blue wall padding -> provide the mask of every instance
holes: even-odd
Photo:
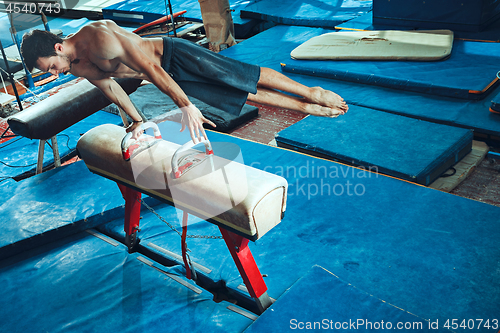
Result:
[[[286,177],[289,185],[286,216],[280,224],[254,243],[250,247],[266,283],[271,297],[278,298],[315,264],[321,265],[344,280],[367,292],[423,318],[444,321],[449,318],[496,318],[500,310],[500,273],[498,260],[500,251],[497,245],[500,234],[498,218],[500,208],[347,166],[286,150],[252,142],[209,131],[208,136],[212,142],[230,142],[240,146],[245,164]],[[188,239],[187,244],[195,261],[213,270],[208,276],[216,281],[223,279],[231,289],[237,291],[242,281],[224,242],[219,240]],[[180,254],[179,236],[158,220],[143,212],[146,228],[142,245],[152,242],[173,252]],[[163,138],[181,144],[190,140],[187,131],[179,133],[180,124],[166,122],[160,124]],[[210,223],[192,220],[195,224],[187,230],[193,234],[216,235],[216,229]],[[167,208],[158,208],[179,227],[179,213]],[[116,234],[122,233],[123,225],[115,221]]]
[[[291,78],[308,86],[320,86],[340,94],[348,103],[445,124],[473,129],[479,133],[495,135],[500,135],[500,117],[488,112],[491,102],[490,98],[486,98],[480,101],[466,101],[457,99],[416,93],[386,88],[316,77],[286,73]],[[330,31],[325,29],[287,26],[276,26],[221,52],[223,54],[241,61],[275,69],[280,72],[280,62],[290,57],[290,52],[298,46],[311,38]],[[500,89],[496,88],[489,96],[493,97],[500,94]],[[263,49],[262,45],[272,45]]]
[[[350,0],[343,1],[335,0],[325,0],[311,1],[289,0],[281,1],[265,0],[252,3],[240,11],[242,17],[258,19],[269,21],[281,24],[301,26],[307,26],[332,28],[341,23],[357,17],[362,14],[371,10],[372,4],[372,0],[362,0],[364,1]]]
[[[90,173],[83,162],[81,161],[32,177],[25,186],[24,181],[13,190],[6,189],[2,196],[9,197],[1,203],[0,212],[3,235],[0,240],[0,260],[37,246],[42,245],[60,238],[95,226],[123,215],[123,199],[117,185],[111,181]]]
[[[16,137],[0,144],[0,162],[0,177],[14,177],[29,171],[35,171],[37,163],[39,140],[32,140],[22,137]],[[75,124],[58,134],[57,138],[60,158],[72,153],[75,150],[77,141],[81,135],[92,128],[104,123],[121,124],[122,120],[119,116],[102,111],[98,111],[90,116]],[[45,144],[44,163],[44,167],[54,162],[54,158],[51,146],[49,146],[50,140],[47,140]]]
[[[390,1],[380,0],[375,0],[373,6],[373,15],[375,23],[402,25],[412,27],[431,29],[448,29],[470,31],[480,31],[500,17],[500,4],[498,0],[463,0],[458,7],[453,0],[424,1],[418,0],[394,0]]]
[[[164,0],[125,0],[102,9],[103,18],[118,21],[124,21],[138,23],[148,23],[165,16],[167,13]],[[232,16],[233,20],[236,38],[246,38],[258,21],[244,18],[240,18],[240,10],[253,1],[235,0],[229,1],[232,12]],[[184,10],[188,11],[183,16],[188,20],[198,22],[202,22],[202,16],[198,0],[186,0],[188,1],[171,0],[172,8],[174,13]]]
[[[139,260],[143,256],[128,254],[124,245],[112,244],[87,233],[83,232],[38,249],[0,262],[0,277],[4,290],[4,295],[0,301],[2,329],[8,332],[190,332],[241,332],[250,324],[252,320],[227,308],[230,304],[226,302],[216,303],[212,300],[213,295],[197,287],[194,283],[183,278],[176,267],[167,268],[157,264],[153,267]],[[194,290],[187,287],[174,280],[171,276],[189,283]]]
[[[392,24],[393,25],[385,24],[374,24],[372,13],[370,12],[336,26],[337,29],[375,30],[419,30],[415,27],[411,27]],[[496,21],[487,27],[482,31],[478,32],[454,30],[454,37],[479,41],[494,41],[498,42],[500,39],[500,21]]]
[[[299,60],[291,59],[289,55],[281,61],[283,71],[371,85],[415,92],[466,99],[480,99],[493,89],[488,88],[497,77],[500,49],[500,43],[463,41],[455,39],[450,57],[444,60],[438,61],[359,61]],[[475,93],[470,91],[476,91],[485,93]]]
[[[309,331],[334,330],[340,331],[355,330],[366,332],[378,332],[382,330],[402,330],[410,332],[446,332],[447,330],[441,328],[444,323],[429,322],[391,304],[387,303],[364,291],[338,278],[335,274],[315,265],[289,289],[244,332],[291,332],[299,330]]]
[[[77,20],[69,18],[48,16],[47,17],[51,31],[58,29],[62,30],[64,35],[77,32],[80,28],[92,21],[85,18],[77,19]],[[17,31],[19,40],[21,40],[24,33],[31,29],[45,30],[40,15],[24,14],[19,14],[15,16],[14,24]],[[0,13],[0,39],[4,48],[5,48],[14,44],[11,37],[10,30],[10,23],[6,13]]]
[[[337,118],[322,118],[310,116],[277,133],[276,138],[278,146],[298,150],[306,153],[319,154],[324,157],[373,170],[403,179],[425,185],[429,185],[444,172],[470,152],[472,146],[473,134],[470,130],[428,122],[356,106],[352,106],[347,113]]]

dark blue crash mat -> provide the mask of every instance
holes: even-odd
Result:
[[[2,328],[3,332],[156,332],[241,332],[253,322],[255,315],[227,302],[214,303],[213,295],[185,279],[176,267],[164,267],[139,254],[128,254],[126,247],[90,229],[89,233],[82,232],[0,262],[0,280],[4,289],[4,294],[0,301]]]
[[[92,174],[86,167],[82,160],[32,177],[16,183],[12,181],[6,186],[1,187],[0,209],[2,236],[0,240],[0,259],[8,257],[66,236],[95,226],[123,215],[123,207],[124,201],[116,184],[102,177]]]
[[[279,147],[292,149],[309,154],[350,164],[375,172],[379,172],[392,176],[424,185],[429,185],[453,165],[471,151],[472,146],[473,134],[471,130],[438,124],[352,105],[346,114],[335,118],[324,118],[309,116],[276,134],[276,141]]]
[[[241,17],[258,19],[288,25],[305,26],[333,28],[337,25],[371,11],[372,5],[372,0],[347,0],[343,1],[333,0],[306,1],[296,0],[284,0],[280,1],[266,0],[261,0],[250,4],[241,10]]]
[[[360,61],[298,60],[287,57],[281,61],[283,71],[358,83],[367,84],[407,91],[412,91],[421,93],[465,99],[481,99],[495,87],[498,81],[497,75],[500,58],[500,43],[481,42],[454,40],[451,55],[447,59],[439,61],[376,61],[364,60]]]
[[[455,98],[419,93],[345,81],[329,79],[315,76],[285,73],[291,78],[309,87],[319,86],[337,93],[345,99],[348,103],[435,122],[472,129],[477,133],[488,135],[500,136],[500,117],[488,111],[491,105],[490,97],[479,100],[463,100]],[[271,28],[221,52],[224,55],[245,62],[281,71],[280,63],[290,58],[290,52],[301,44],[314,37],[332,31],[325,29],[282,25]],[[500,95],[500,86],[491,92],[491,97]],[[273,48],[263,48],[262,45],[273,45]],[[469,73],[462,72],[465,76]],[[461,71],[458,67],[457,73]]]
[[[443,323],[427,321],[375,297],[340,279],[334,274],[319,266],[313,266],[309,272],[295,283],[265,312],[244,332],[289,332],[299,330],[310,331],[343,331],[349,330],[367,332],[378,332],[382,330],[401,330],[407,332],[446,332],[442,327]]]

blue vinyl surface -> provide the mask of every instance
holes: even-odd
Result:
[[[269,296],[277,299],[315,264],[321,265],[344,280],[367,292],[423,318],[443,322],[450,318],[470,318],[497,319],[500,312],[500,273],[498,260],[500,249],[496,245],[500,236],[499,220],[500,208],[347,166],[282,149],[243,140],[219,133],[208,132],[211,142],[232,142],[240,147],[245,164],[286,177],[289,184],[287,210],[281,223],[256,242],[249,245],[268,287]],[[234,292],[241,292],[242,280],[223,241],[194,238],[187,241],[193,260],[212,270],[207,276],[217,282],[223,279]],[[159,220],[147,212],[142,214],[144,225],[139,234],[143,247],[150,242],[180,255],[180,237]],[[189,133],[179,133],[179,124],[166,122],[160,124],[163,138],[181,144],[189,141]],[[217,228],[209,223],[193,219],[188,229],[189,234],[217,235]],[[167,219],[179,225],[179,212],[167,206],[157,206]],[[123,234],[123,224],[116,220],[113,226],[106,227],[118,234]]]
[[[319,266],[313,266],[308,272],[295,283],[265,312],[244,332],[292,332],[298,330],[357,330],[365,332],[378,332],[382,330],[403,330],[407,332],[446,332],[447,330],[441,329],[438,322],[431,323],[408,312],[385,302],[371,295],[340,279],[332,273]]]
[[[411,27],[398,25],[380,24],[373,24],[373,14],[370,12],[336,26],[337,29],[354,30],[419,30],[415,27]],[[464,39],[480,41],[491,41],[500,42],[500,21],[496,21],[487,27],[482,31],[476,32],[455,30],[448,28],[454,32],[454,37],[460,39]]]
[[[485,92],[493,81],[497,79],[498,65],[500,61],[500,43],[479,42],[455,40],[450,57],[444,60],[436,61],[361,61],[299,60],[291,59],[289,55],[281,61],[283,71],[347,81],[356,83],[373,85],[401,90],[465,99],[480,99],[485,97],[486,93],[471,93],[471,91]]]
[[[140,23],[148,23],[165,16],[167,13],[164,0],[125,0],[102,9],[103,19],[111,19],[117,21],[122,21]],[[229,0],[230,8],[233,10],[232,15],[236,38],[245,38],[259,21],[249,19],[240,18],[240,11],[253,1],[239,0]],[[186,0],[188,1],[171,0],[172,8],[174,13],[184,10],[188,11],[183,16],[188,20],[198,22],[202,22],[202,17],[199,2],[196,0]]]
[[[6,332],[210,332],[242,332],[253,320],[227,308],[232,304],[226,302],[216,303],[212,300],[213,295],[183,278],[176,267],[167,268],[153,263],[138,254],[128,254],[126,247],[111,240],[106,241],[84,231],[40,248],[0,262],[0,277],[4,290],[4,296],[0,299],[2,328]],[[174,279],[190,284],[185,286]]]
[[[306,153],[319,154],[323,157],[362,167],[403,179],[425,185],[429,185],[450,167],[456,163],[472,149],[473,131],[465,129],[428,122],[356,106],[351,106],[350,110],[344,115],[337,118],[322,118],[310,116],[277,133],[276,138],[278,145],[286,148],[297,149]]]
[[[79,161],[32,177],[2,191],[2,199],[0,203],[1,226],[3,231],[3,235],[0,240],[0,260],[28,249],[51,242],[57,239],[95,226],[123,215],[123,199],[117,185],[111,181],[90,173],[83,162]]]
[[[35,171],[37,163],[39,140],[33,140],[22,137],[15,137],[1,144],[0,145],[0,178],[14,177],[29,171]],[[58,134],[57,135],[59,154],[61,158],[69,154],[75,150],[77,141],[82,134],[94,127],[104,123],[121,124],[122,122],[119,116],[102,111],[98,111],[90,116],[75,124]],[[44,167],[54,162],[53,152],[49,140],[45,142]]]
[[[372,0],[326,0],[310,1],[288,0],[277,1],[269,0],[261,0],[253,3],[241,10],[241,17],[258,19],[289,25],[333,28],[341,23],[352,19],[371,10],[372,4]]]
[[[488,111],[491,104],[491,98],[500,94],[500,89],[497,88],[481,101],[470,101],[397,90],[393,89],[310,76],[285,73],[291,78],[308,86],[319,86],[334,91],[343,97],[348,103],[384,111],[455,126],[473,129],[479,133],[495,135],[500,135],[500,117]],[[290,57],[290,52],[299,45],[313,37],[329,32],[328,30],[317,28],[282,26],[276,26],[221,52],[221,54],[249,63],[272,68],[280,72],[280,62]],[[264,49],[262,45],[270,45]]]

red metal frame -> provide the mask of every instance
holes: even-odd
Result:
[[[251,297],[255,298],[259,298],[267,291],[267,287],[250,250],[248,246],[249,240],[241,236],[227,230],[221,227],[219,227],[221,233],[245,284]]]
[[[141,197],[141,193],[135,190],[125,186],[117,183],[118,186],[125,200],[125,217],[124,230],[127,236],[131,235],[138,230],[140,222],[140,217],[141,203],[140,201]]]

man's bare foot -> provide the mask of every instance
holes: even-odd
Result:
[[[329,117],[333,117],[331,118],[337,117],[340,115],[345,114],[343,110],[327,107],[318,104],[314,104],[308,103],[305,109],[305,113],[307,113],[316,116]]]
[[[343,114],[348,111],[348,106],[342,97],[332,91],[326,90],[320,87],[314,87],[310,88],[312,92],[310,98],[305,99],[315,104],[319,104],[319,105],[331,108],[340,110]]]

